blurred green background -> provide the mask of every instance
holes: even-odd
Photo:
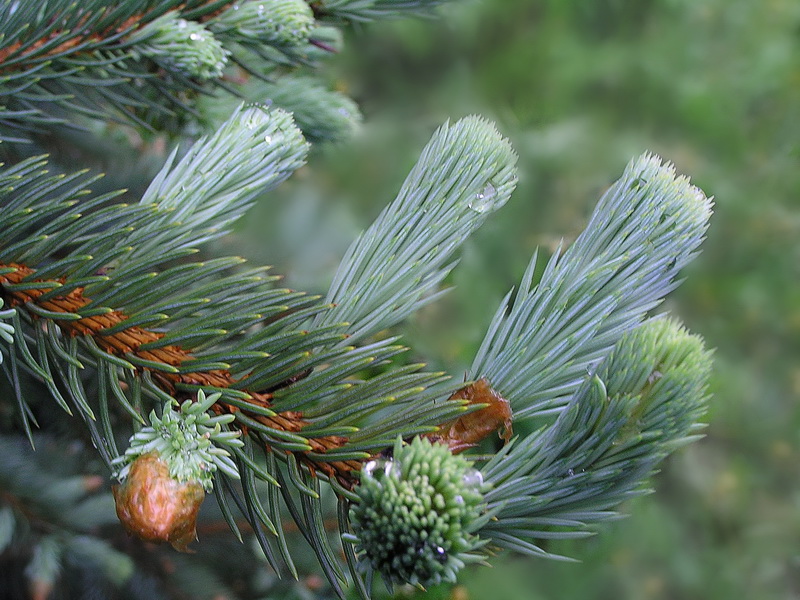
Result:
[[[665,157],[716,200],[716,211],[704,250],[666,306],[717,349],[708,437],[671,458],[654,483],[655,492],[624,507],[630,518],[602,529],[594,538],[548,547],[581,560],[579,565],[503,556],[490,568],[474,568],[464,573],[459,586],[430,590],[430,597],[454,599],[800,599],[800,412],[797,401],[800,394],[800,200],[800,2],[793,0],[468,0],[447,5],[440,20],[378,23],[350,32],[345,51],[332,62],[331,82],[360,102],[366,123],[351,142],[318,149],[306,169],[259,206],[224,247],[286,274],[290,285],[322,292],[347,244],[390,201],[434,128],[446,119],[477,112],[495,120],[520,154],[521,182],[511,201],[468,243],[451,281],[456,290],[405,326],[406,338],[418,356],[458,377],[466,370],[499,299],[518,279],[537,245],[547,254],[562,239],[568,242],[580,231],[594,203],[631,158],[648,149]]]

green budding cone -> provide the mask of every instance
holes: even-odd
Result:
[[[451,454],[447,447],[422,438],[416,438],[406,446],[398,439],[392,458],[369,461],[364,467],[360,484],[356,490],[360,500],[350,511],[362,570],[380,572],[387,585],[408,583],[423,586],[434,585],[444,581],[455,581],[456,572],[467,562],[474,562],[478,557],[469,553],[483,543],[472,532],[472,526],[484,509],[482,476],[462,457]]]

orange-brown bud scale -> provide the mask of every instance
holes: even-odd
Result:
[[[512,427],[512,412],[509,402],[493,389],[486,378],[481,378],[473,383],[459,389],[449,398],[453,400],[467,400],[467,405],[488,404],[484,408],[474,411],[442,425],[437,432],[428,436],[431,441],[446,444],[453,453],[458,453],[475,446],[496,430],[500,436],[507,443],[513,434]]]
[[[138,457],[131,465],[128,475],[123,484],[113,487],[117,515],[127,531],[147,541],[158,542],[168,542],[177,550],[186,552],[190,543],[196,539],[196,524],[197,516],[205,495],[202,485],[197,481],[179,482],[171,477],[167,463],[159,457],[157,453],[150,453]]]

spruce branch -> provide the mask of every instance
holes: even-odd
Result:
[[[702,426],[697,420],[705,413],[707,401],[707,382],[711,368],[711,353],[704,349],[703,342],[671,319],[661,318],[648,321],[623,336],[593,375],[585,380],[553,425],[508,445],[495,455],[481,470],[486,481],[492,488],[486,495],[488,510],[496,515],[477,532],[495,545],[523,553],[554,558],[535,543],[542,539],[582,537],[590,533],[589,525],[619,517],[613,509],[623,501],[646,492],[640,485],[669,453],[695,439]]]
[[[16,142],[30,142],[32,137],[56,126],[82,127],[80,117],[118,121],[149,131],[163,130],[176,133],[199,116],[194,106],[197,96],[220,90],[238,94],[250,75],[262,79],[278,79],[285,70],[314,63],[340,46],[341,35],[318,25],[310,7],[304,0],[165,0],[157,3],[145,0],[110,3],[103,0],[86,0],[77,6],[72,0],[51,0],[45,3],[0,0],[0,139]],[[442,2],[389,2],[369,0],[368,6],[334,6],[332,14],[364,20],[384,16],[427,13],[428,6]],[[239,66],[242,72],[225,68],[229,62]]]
[[[268,563],[297,575],[282,523],[289,512],[336,592],[343,597],[346,577],[324,519],[335,494],[341,533],[354,530],[344,550],[354,581],[366,598],[372,570],[390,582],[426,584],[452,579],[462,565],[483,561],[496,546],[548,557],[537,540],[585,536],[592,524],[614,517],[618,503],[641,492],[641,483],[670,451],[695,437],[703,410],[710,359],[701,342],[667,319],[642,322],[676,284],[678,271],[694,256],[705,230],[712,203],[655,157],[641,156],[603,198],[585,231],[570,248],[553,256],[536,285],[533,260],[514,299],[510,292],[496,314],[471,370],[477,381],[463,387],[422,364],[396,365],[406,347],[374,336],[437,298],[461,243],[508,199],[516,183],[514,151],[490,124],[473,116],[437,130],[395,199],[350,247],[325,299],[278,287],[266,269],[244,267],[237,256],[193,262],[198,246],[225,234],[255,200],[302,165],[309,147],[295,122],[313,139],[334,139],[352,129],[356,107],[302,77],[283,74],[333,51],[342,39],[337,29],[319,26],[314,17],[361,21],[407,13],[428,14],[441,0],[330,0],[309,5],[301,0],[128,2],[117,5],[88,0],[81,7],[59,0],[41,6],[0,0],[0,80],[0,136],[24,136],[70,120],[73,113],[177,131],[193,111],[197,95],[219,88],[232,90],[252,76],[267,82],[250,90],[286,109],[241,105],[217,132],[199,140],[182,156],[177,149],[138,202],[120,202],[121,191],[94,196],[87,173],[50,174],[44,157],[30,158],[0,169],[0,301],[12,309],[0,312],[0,358],[16,399],[19,417],[31,442],[36,421],[22,383],[30,377],[41,381],[60,408],[81,418],[103,461],[126,480],[115,492],[119,514],[129,531],[185,549],[195,536],[194,518],[213,477],[221,514],[241,540],[237,514],[245,516]],[[121,581],[132,576],[104,545],[71,534],[37,539],[32,579],[51,586],[70,556],[109,557],[107,577]],[[454,455],[502,427],[509,438],[513,419],[557,415],[553,424],[506,445],[476,471],[468,459]],[[0,508],[0,547],[22,516]],[[120,455],[120,414],[138,430]],[[52,510],[60,494],[40,490],[42,507]]]
[[[161,235],[153,236],[151,228],[138,229],[129,236],[128,244],[138,244],[140,253],[159,245],[165,251],[172,246],[178,251],[227,233],[229,225],[248,210],[257,196],[274,188],[304,164],[309,147],[290,114],[280,109],[257,105],[240,105],[214,135],[199,139],[181,160],[175,164],[177,148],[143,195],[140,204],[145,205],[152,203],[157,209],[163,223],[177,226]],[[179,245],[169,240],[181,240]]]
[[[671,320],[652,320],[632,330],[675,284],[676,272],[692,259],[704,235],[712,203],[705,196],[658,159],[646,155],[633,163],[600,202],[584,234],[564,255],[553,257],[536,288],[532,288],[535,260],[530,266],[514,304],[504,299],[480,352],[475,373],[490,375],[480,381],[492,396],[487,379],[499,381],[498,389],[516,405],[516,418],[560,412],[555,423],[505,446],[480,469],[487,486],[485,508],[470,518],[477,549],[484,543],[542,557],[557,558],[537,545],[539,539],[583,537],[591,524],[614,518],[617,504],[643,492],[641,485],[663,458],[677,447],[695,439],[707,398],[705,388],[710,369],[710,356],[700,341]],[[384,485],[364,472],[353,517],[353,540],[384,540],[364,529],[365,523],[403,514],[399,506],[412,506],[434,495],[406,486],[400,495],[391,484],[395,465],[386,463]],[[390,560],[371,564],[388,580],[434,581],[441,569],[432,569],[423,552],[415,554],[410,536],[394,542]],[[447,443],[422,453],[435,462],[436,452],[459,451],[472,445],[472,434],[482,419],[497,428],[510,417],[498,418],[499,407],[490,405],[466,418],[460,418],[430,439]],[[573,395],[565,407],[551,400],[546,411],[528,403],[528,393],[554,375],[568,379],[555,390]],[[385,548],[373,541],[360,547],[372,561],[386,554]],[[436,523],[447,511],[443,503],[433,510],[424,523]],[[476,386],[472,383],[453,397],[469,397]],[[483,550],[462,563],[482,560]],[[585,373],[602,361],[592,377]],[[361,588],[367,591],[371,575]]]
[[[235,3],[210,21],[211,30],[222,39],[229,39],[239,43],[257,45],[270,45],[290,51],[304,47],[308,42],[315,22],[311,7],[303,0],[257,0],[259,1],[239,2]]]
[[[477,117],[468,117],[452,125],[446,124],[435,133],[407,178],[396,198],[348,249],[337,271],[326,298],[336,306],[315,319],[315,327],[346,320],[351,340],[362,338],[397,323],[438,296],[437,288],[455,264],[445,264],[467,237],[484,222],[487,217],[505,204],[516,185],[516,156],[507,140],[501,137],[493,125]]]
[[[180,122],[179,113],[192,112],[182,97],[197,90],[197,85],[177,68],[167,77],[160,76],[152,67],[154,63],[137,60],[140,55],[129,37],[170,10],[187,7],[185,2],[170,0],[154,5],[146,0],[112,4],[99,0],[88,0],[78,7],[69,0],[55,0],[44,4],[4,0],[0,5],[0,112],[1,138],[27,142],[26,136],[55,125],[73,125],[70,113],[97,118],[110,118],[152,129],[159,121],[163,125]],[[202,8],[203,3],[193,2],[195,15],[200,16],[212,10]]]
[[[250,45],[272,43],[276,25],[271,17],[259,20],[254,16],[263,14],[264,2],[196,1],[169,0],[155,4],[146,0],[110,4],[101,0],[88,0],[77,7],[69,0],[56,0],[43,5],[3,0],[0,9],[0,138],[16,141],[29,141],[27,137],[54,125],[79,126],[70,115],[76,114],[98,119],[112,119],[144,128],[176,131],[192,116],[198,118],[191,101],[199,94],[218,89],[234,90],[223,79],[223,70],[229,57],[241,63],[242,43],[249,40]],[[297,56],[268,61],[256,71],[263,77],[278,64],[297,64],[304,54],[298,49]],[[299,1],[294,11],[302,10],[308,22],[303,25],[305,33],[296,41],[305,47],[313,19],[307,5]],[[290,19],[277,30],[296,37],[298,26],[284,11],[279,14]],[[216,37],[209,27],[219,29],[221,38]]]
[[[308,328],[308,320],[332,307],[313,298],[272,287],[270,279],[236,270],[237,260],[221,259],[204,263],[178,263],[153,273],[149,268],[180,257],[196,243],[217,234],[214,227],[232,221],[246,206],[256,189],[273,184],[297,165],[297,134],[284,112],[242,107],[216,135],[200,142],[177,164],[168,163],[137,205],[112,204],[113,195],[86,199],[85,182],[76,177],[49,177],[42,161],[32,160],[10,168],[6,179],[15,180],[20,170],[30,174],[30,194],[23,185],[7,192],[9,235],[3,242],[2,294],[21,309],[14,358],[44,381],[59,404],[68,411],[79,411],[107,463],[119,455],[110,434],[109,404],[116,401],[138,421],[146,402],[165,402],[206,389],[220,392],[219,408],[235,415],[237,427],[246,427],[262,452],[284,450],[293,487],[313,491],[314,473],[326,475],[345,494],[353,484],[352,475],[371,454],[390,445],[396,437],[428,433],[464,411],[463,401],[442,402],[454,388],[442,373],[428,373],[418,364],[364,380],[356,376],[368,366],[382,365],[404,350],[392,338],[362,346],[344,345],[346,325],[335,321]],[[456,214],[473,227],[488,204],[470,208],[495,175],[502,204],[513,182],[509,167],[489,162],[511,154],[503,140],[496,149],[480,147],[485,138],[474,134],[490,127],[474,119],[472,127],[455,127],[468,133],[457,147],[463,161],[473,158],[468,172],[425,172],[454,197],[442,201],[464,204]],[[87,365],[97,370],[102,390],[99,398],[92,398],[80,373]],[[14,225],[21,240],[34,239],[36,248],[15,244]],[[225,158],[236,152],[241,164],[228,170]],[[264,480],[277,480],[277,466],[264,471]],[[264,145],[249,140],[265,140],[270,168],[263,168]],[[218,167],[210,183],[206,176],[208,164]],[[48,210],[54,218],[43,224],[38,217]],[[439,160],[443,142],[428,153]],[[251,466],[256,463],[239,452],[236,457]],[[271,138],[280,136],[284,141],[273,149]],[[317,544],[321,555],[331,554],[324,544]],[[114,237],[108,235],[111,228],[127,233]],[[478,148],[490,157],[476,160]],[[314,516],[303,520],[309,527],[315,524]],[[251,493],[245,494],[246,503],[255,504]]]
[[[538,282],[534,282],[536,255],[532,260],[512,301],[510,291],[498,308],[471,368],[472,375],[488,378],[494,388],[512,403],[516,418],[535,417],[559,412],[585,377],[627,330],[635,326],[679,284],[678,273],[694,257],[706,231],[712,203],[704,194],[657,157],[645,154],[629,164],[621,178],[604,194],[584,231],[564,253],[557,251],[547,264]]]
[[[674,320],[661,318],[648,321],[623,336],[594,375],[586,378],[555,423],[505,446],[477,471],[463,457],[453,456],[447,446],[417,438],[406,446],[398,439],[391,456],[370,461],[360,473],[361,480],[350,516],[354,533],[343,536],[361,554],[352,556],[365,578],[362,589],[366,598],[373,571],[380,572],[387,584],[407,582],[425,585],[453,579],[463,565],[487,560],[499,547],[543,558],[565,559],[541,548],[539,540],[577,538],[591,534],[591,525],[619,517],[614,510],[621,502],[646,492],[642,484],[669,453],[697,438],[707,401],[707,382],[711,367],[711,353],[705,350],[701,339],[690,334]]]
[[[22,363],[43,379],[62,406],[72,411],[57,381],[65,381],[68,395],[92,428],[95,412],[78,374],[87,362],[104,372],[107,382],[119,381],[123,373],[150,375],[131,388],[134,397],[126,401],[127,393],[114,393],[126,407],[141,404],[141,382],[150,395],[160,399],[178,391],[195,391],[204,385],[229,391],[236,379],[227,369],[261,380],[263,372],[290,366],[305,355],[290,354],[266,362],[263,343],[279,354],[281,345],[269,341],[302,339],[319,346],[332,329],[309,333],[289,330],[289,324],[305,320],[324,307],[302,294],[272,288],[270,279],[247,271],[219,279],[219,273],[238,264],[238,259],[174,265],[154,274],[146,269],[194,251],[188,245],[219,234],[217,227],[235,219],[257,193],[280,181],[299,165],[307,146],[286,113],[258,108],[240,108],[216,136],[203,140],[177,166],[167,165],[138,206],[113,204],[101,208],[109,196],[77,202],[86,193],[83,183],[71,188],[73,177],[48,177],[40,160],[25,161],[4,173],[10,183],[30,175],[23,188],[10,186],[4,199],[8,226],[3,243],[3,291],[25,308],[27,326],[19,331],[18,355]],[[247,340],[240,333],[267,318],[273,318],[272,326],[263,327]],[[114,454],[97,429],[94,435],[109,461]],[[266,410],[283,432],[296,417],[281,418]],[[214,350],[198,356],[190,351],[214,341]],[[35,241],[35,247],[15,244],[14,231],[22,239]],[[221,307],[223,300],[238,306],[234,313]],[[66,372],[58,372],[61,360],[68,360]],[[50,211],[54,218],[44,223],[40,217]],[[31,354],[29,343],[35,343],[40,355]],[[42,327],[37,319],[48,319],[51,325]],[[161,331],[147,330],[147,326],[160,325]],[[309,361],[292,374],[314,365]],[[52,280],[40,276],[49,273],[58,274]],[[234,154],[240,163],[228,166]],[[95,254],[83,254],[91,246]],[[34,267],[20,265],[21,259]]]

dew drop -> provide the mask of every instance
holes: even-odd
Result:
[[[466,487],[475,489],[478,492],[483,485],[483,477],[481,472],[475,469],[469,469],[464,473],[463,478],[463,482]]]
[[[495,188],[491,183],[487,183],[485,187],[481,190],[469,204],[469,207],[473,210],[479,213],[483,213],[489,210],[493,207],[497,193]]]
[[[400,463],[390,458],[386,459],[377,458],[369,461],[362,467],[362,474],[380,479],[384,477],[392,477],[399,478],[402,473],[402,469]]]
[[[189,37],[190,37],[191,40],[196,41],[200,39],[200,35],[197,33],[191,33]]]
[[[266,135],[264,139],[264,141],[268,144],[272,143],[272,136],[268,135]]]
[[[401,473],[401,469],[400,465],[395,460],[391,460],[391,459],[386,461],[384,468],[384,475],[388,477],[390,476],[395,477],[399,477]]]

